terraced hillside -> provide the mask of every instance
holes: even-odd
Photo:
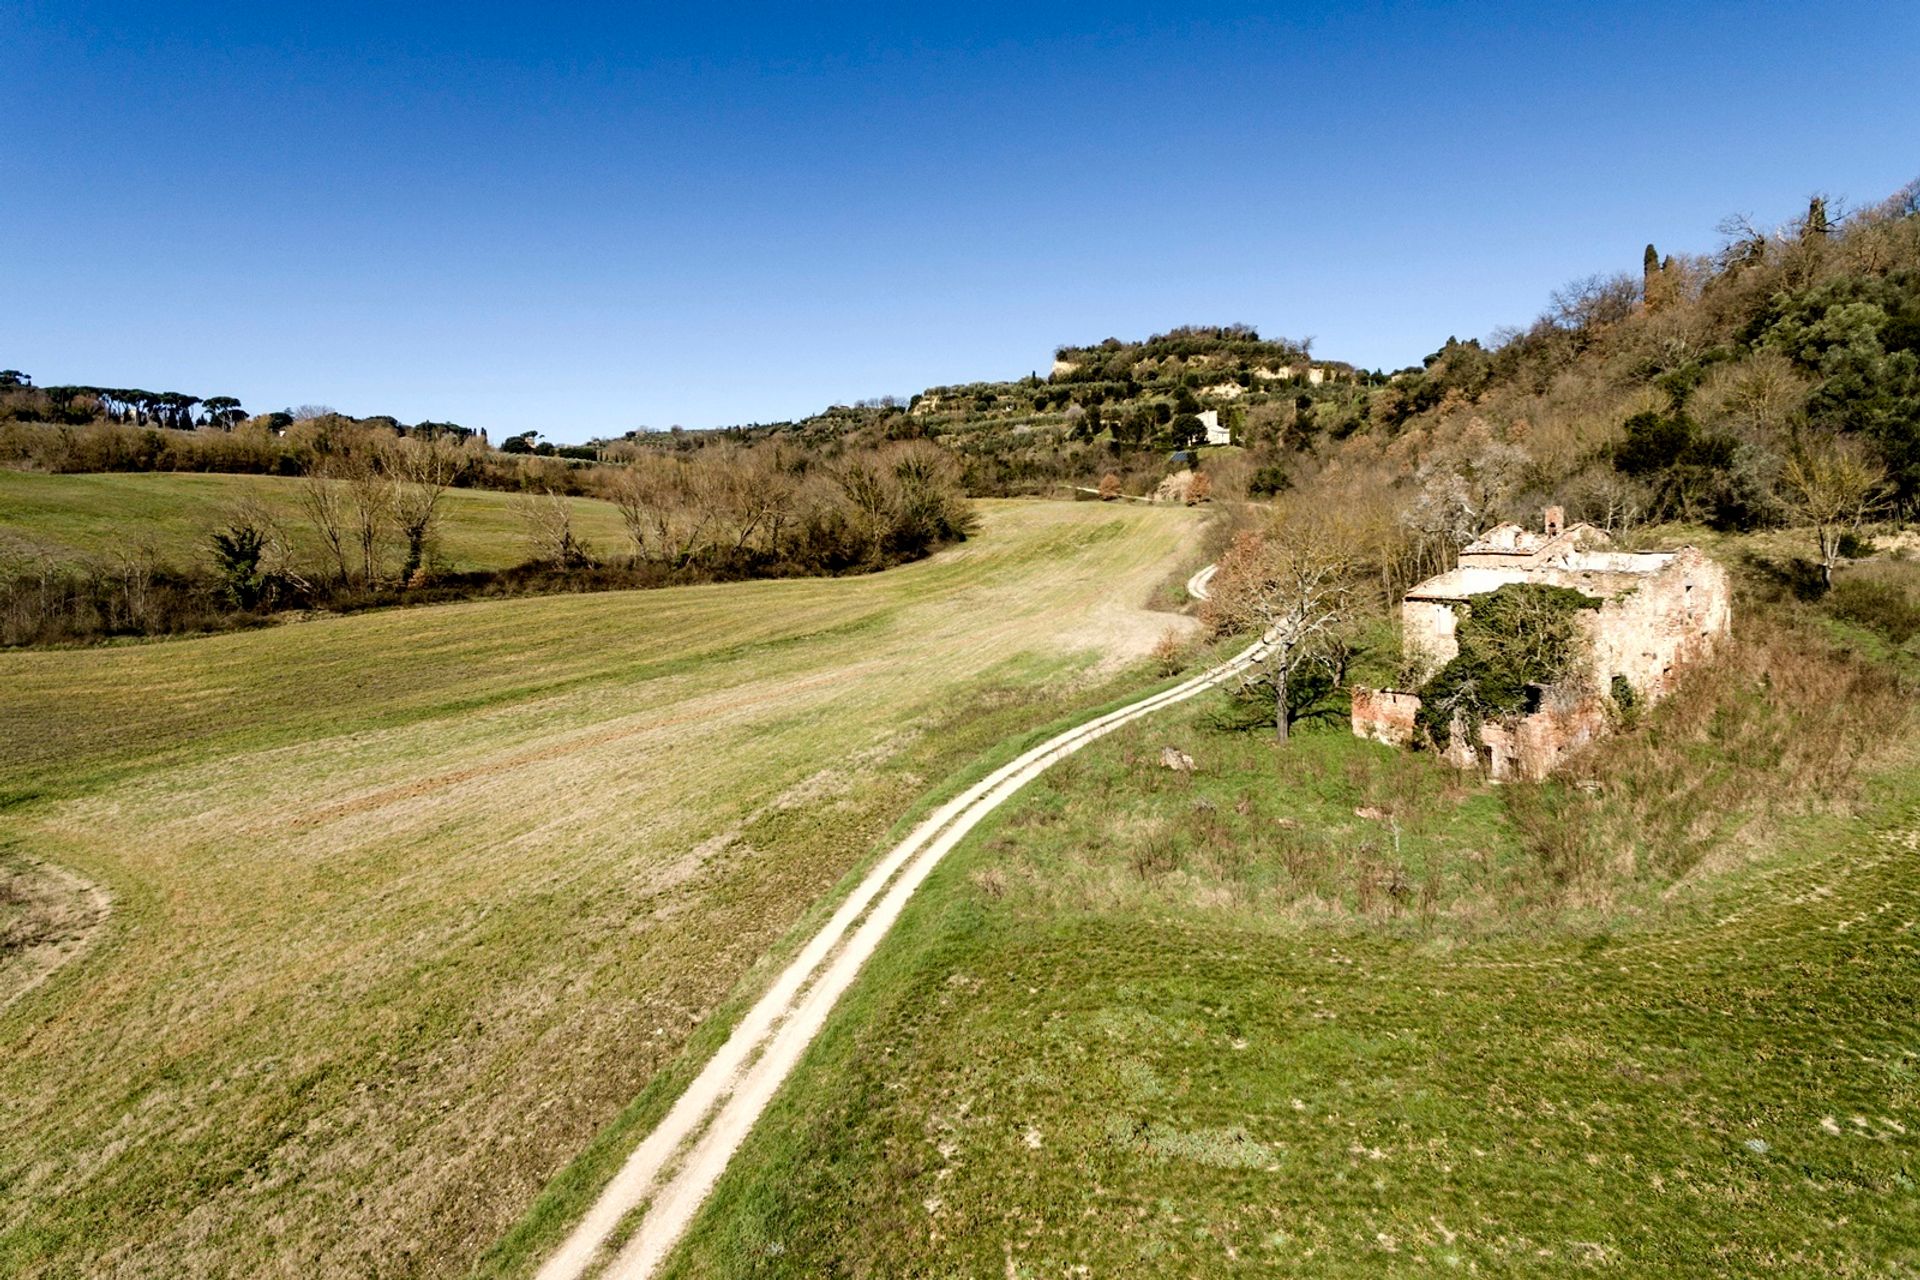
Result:
[[[183,568],[206,561],[209,535],[227,508],[243,499],[254,499],[279,520],[305,561],[320,558],[321,545],[300,511],[301,480],[280,477],[187,473],[45,474],[0,468],[0,563],[13,560],[104,558],[150,550],[163,562]],[[444,495],[439,554],[453,570],[502,569],[521,563],[529,556],[525,530],[508,493],[452,489]],[[608,503],[582,497],[567,500],[579,534],[596,551],[618,553],[630,545],[618,511]]]
[[[1170,571],[1190,570],[1199,518],[1187,512],[1083,504],[986,504],[981,536],[933,559],[881,575],[453,605],[340,618],[181,642],[0,656],[0,852],[52,859],[108,889],[115,907],[93,948],[0,1016],[0,1271],[10,1275],[461,1275],[589,1140],[700,1036],[710,1038],[771,966],[761,963],[931,787],[996,744],[1100,696],[1114,659],[1143,653],[1170,620],[1135,608]]]

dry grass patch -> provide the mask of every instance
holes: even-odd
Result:
[[[0,1011],[18,1001],[87,949],[107,920],[112,902],[104,890],[62,868],[0,848]]]

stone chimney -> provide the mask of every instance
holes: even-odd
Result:
[[[1564,510],[1562,506],[1554,505],[1545,508],[1543,514],[1543,526],[1545,535],[1549,538],[1558,537],[1564,529]]]

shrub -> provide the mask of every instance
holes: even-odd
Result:
[[[1471,600],[1457,630],[1459,653],[1428,680],[1419,692],[1423,703],[1418,720],[1434,742],[1445,742],[1456,714],[1475,732],[1486,718],[1519,713],[1526,707],[1528,685],[1556,685],[1574,673],[1579,658],[1576,614],[1600,608],[1600,601],[1570,588],[1517,582]]]
[[[1838,536],[1835,546],[1836,553],[1843,559],[1865,559],[1871,557],[1876,551],[1871,538],[1863,537],[1851,530],[1844,530]]]
[[[1610,682],[1609,695],[1624,722],[1631,724],[1636,718],[1639,698],[1632,685],[1624,675],[1614,674]]]
[[[1907,590],[1894,582],[1872,578],[1848,576],[1838,580],[1823,601],[1825,609],[1834,616],[1865,627],[1883,636],[1895,645],[1902,645],[1920,631],[1920,605]]]
[[[1272,496],[1283,492],[1291,487],[1292,481],[1285,464],[1271,463],[1259,467],[1253,474],[1248,483],[1248,496],[1257,497]]]

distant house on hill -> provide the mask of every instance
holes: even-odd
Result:
[[[1485,766],[1494,778],[1546,777],[1568,754],[1607,732],[1625,701],[1648,705],[1670,692],[1680,672],[1705,658],[1731,630],[1731,589],[1726,570],[1693,547],[1651,552],[1614,552],[1608,534],[1585,523],[1564,528],[1561,508],[1549,507],[1540,533],[1505,523],[1487,531],[1461,552],[1456,568],[1415,585],[1403,598],[1401,609],[1404,653],[1423,684],[1459,654],[1458,627],[1476,599],[1514,583],[1566,587],[1599,603],[1576,617],[1584,649],[1581,679],[1531,691],[1527,712],[1506,722],[1486,722],[1476,735],[1456,723],[1444,755],[1460,767]],[[1351,728],[1356,735],[1399,746],[1413,742],[1422,699],[1412,691],[1354,688]]]
[[[1205,444],[1210,445],[1226,445],[1231,443],[1231,430],[1220,423],[1218,409],[1208,409],[1198,413],[1197,417],[1205,430]]]

